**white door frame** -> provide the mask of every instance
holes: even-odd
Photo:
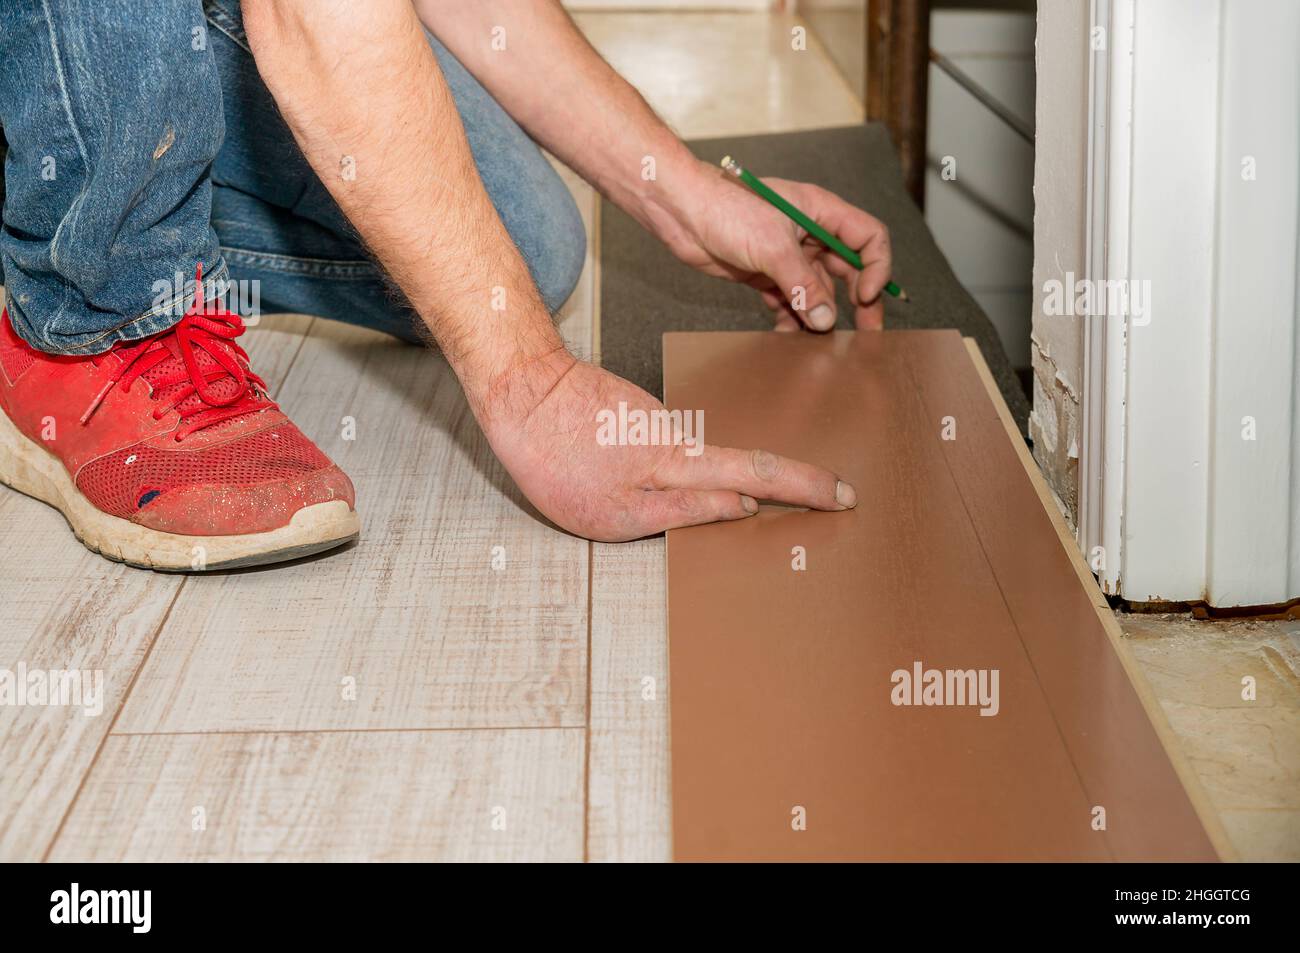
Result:
[[[1133,0],[1092,0],[1089,69],[1089,121],[1085,245],[1085,277],[1094,280],[1128,273],[1129,184],[1132,124],[1132,76]],[[1123,553],[1122,541],[1126,321],[1084,319],[1083,369],[1078,536],[1080,544],[1105,593],[1118,594]]]
[[[1105,41],[1090,59],[1089,147],[1085,268],[1087,280],[1149,283],[1148,315],[1112,314],[1085,319],[1078,539],[1107,591],[1134,601],[1204,601],[1215,606],[1270,605],[1300,597],[1300,360],[1298,271],[1300,264],[1300,69],[1293,54],[1300,42],[1300,6],[1286,0],[1242,4],[1212,0],[1092,0],[1092,28]]]

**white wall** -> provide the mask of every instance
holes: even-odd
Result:
[[[1030,325],[1032,309],[1033,148],[933,63],[929,69],[925,219],[960,281],[991,318],[1014,367],[1030,367]],[[1032,127],[1034,120],[1034,15],[1008,11],[938,10],[931,14],[931,44],[1011,112]],[[941,172],[945,156],[955,162],[955,179],[945,179]]]
[[[1078,0],[1040,0],[1037,14],[1036,57],[1036,142],[1033,178],[1034,199],[1032,289],[1042,289],[1048,281],[1065,281],[1068,274],[1085,275],[1089,111],[1089,5]],[[1072,527],[1078,519],[1080,397],[1083,386],[1083,322],[1075,317],[1045,314],[1043,294],[1035,292],[1031,311],[1032,409],[1028,427],[1034,455]]]

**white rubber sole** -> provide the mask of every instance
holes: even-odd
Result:
[[[142,568],[174,572],[198,572],[228,569],[286,561],[340,546],[359,536],[359,515],[343,500],[328,501],[303,508],[294,514],[289,524],[268,532],[226,536],[192,536],[164,533],[99,511],[78,491],[61,462],[54,455],[19,432],[5,413],[0,412],[0,482],[26,495],[47,503],[62,513],[80,542],[105,558]]]

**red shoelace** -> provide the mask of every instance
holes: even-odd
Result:
[[[93,400],[79,421],[86,424],[113,387],[119,385],[128,393],[135,380],[148,373],[147,382],[160,403],[152,413],[156,421],[176,409],[182,418],[173,438],[178,442],[199,430],[227,420],[276,406],[267,396],[265,381],[249,369],[247,353],[233,341],[246,330],[242,319],[216,302],[205,306],[203,297],[202,264],[196,268],[196,289],[194,301],[178,324],[158,335],[133,344],[121,344],[95,359],[97,365],[111,353],[122,362]],[[211,360],[203,361],[199,352]]]

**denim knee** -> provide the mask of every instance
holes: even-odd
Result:
[[[531,220],[543,223],[546,233],[533,251],[534,260],[528,262],[529,266],[542,298],[548,309],[553,312],[558,311],[571,295],[579,280],[585,261],[587,242],[586,230],[580,213],[569,190],[557,176],[555,190],[538,198],[545,208]]]

